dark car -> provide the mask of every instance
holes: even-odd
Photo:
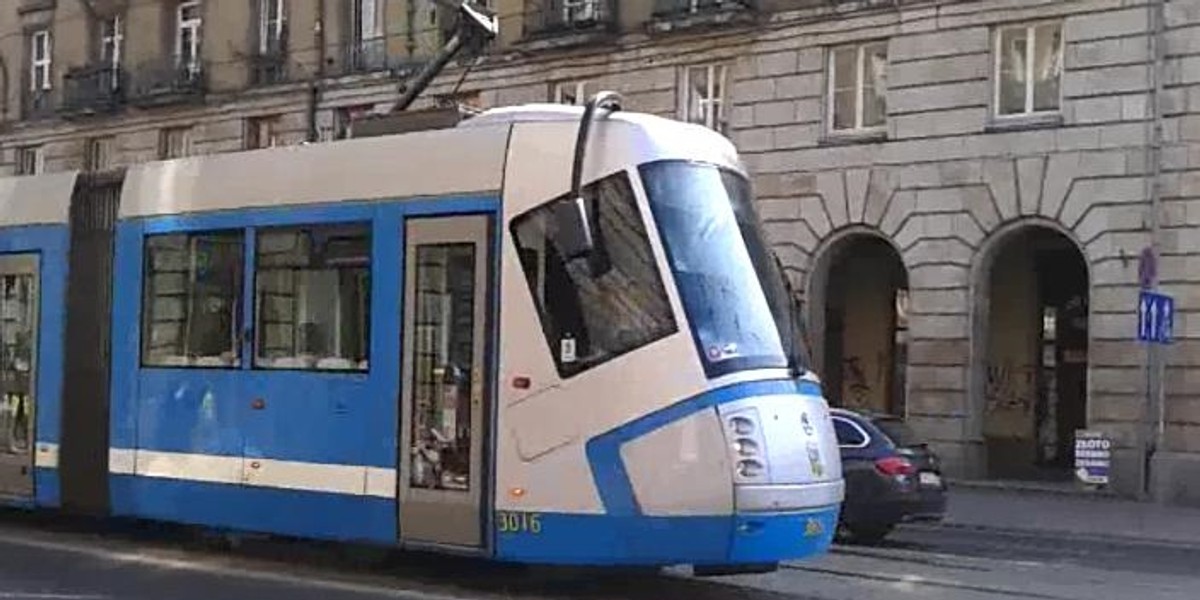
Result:
[[[841,454],[846,488],[839,526],[839,537],[862,543],[877,543],[887,536],[898,523],[942,520],[946,506],[946,490],[938,458],[929,446],[916,438],[909,427],[900,419],[892,416],[865,414],[843,409],[830,409]]]

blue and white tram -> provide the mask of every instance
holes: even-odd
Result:
[[[767,249],[751,206],[750,187],[730,141],[706,128],[643,114],[615,111],[597,99],[587,108],[537,105],[493,110],[447,129],[149,163],[127,169],[116,193],[90,194],[83,178],[43,200],[71,206],[71,300],[59,281],[68,261],[52,229],[41,244],[12,245],[21,235],[0,227],[0,250],[41,257],[42,302],[34,483],[7,491],[31,504],[244,531],[474,553],[505,561],[589,565],[693,565],[737,570],[821,553],[830,545],[843,492],[838,449],[818,382],[799,359],[784,280]],[[66,332],[55,314],[66,306]],[[38,204],[30,194],[9,201]]]

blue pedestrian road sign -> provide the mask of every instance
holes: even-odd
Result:
[[[1172,297],[1158,292],[1142,291],[1139,296],[1138,313],[1138,341],[1145,342],[1163,344],[1171,343],[1173,331],[1174,311],[1174,301]]]

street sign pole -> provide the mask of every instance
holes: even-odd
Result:
[[[1149,472],[1154,458],[1164,448],[1166,415],[1165,406],[1165,369],[1162,346],[1172,343],[1174,319],[1174,298],[1146,285],[1147,281],[1143,279],[1136,310],[1137,316],[1137,337],[1140,342],[1147,344],[1147,366],[1146,370],[1148,399],[1147,416],[1154,415],[1153,434],[1148,422],[1143,430],[1146,434],[1145,455],[1142,486],[1143,497],[1150,492],[1152,478]]]
[[[1143,501],[1150,494],[1151,464],[1154,453],[1154,443],[1153,422],[1157,404],[1153,380],[1155,354],[1151,343],[1147,344],[1143,368],[1144,370],[1146,401],[1143,407],[1141,423],[1137,437],[1141,451],[1140,471],[1138,495]],[[1139,297],[1135,310],[1137,322],[1137,339],[1141,342],[1146,338],[1145,323],[1149,307],[1145,292],[1153,288],[1157,280],[1157,262],[1154,250],[1151,246],[1145,246],[1139,256],[1138,269]]]

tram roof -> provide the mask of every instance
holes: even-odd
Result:
[[[21,176],[0,178],[0,227],[26,225],[51,224],[65,224],[69,222],[70,204],[77,175],[77,171],[68,171],[30,176]]]
[[[494,193],[500,189],[509,128],[494,127],[469,130],[445,129],[240,152],[191,157],[142,164],[131,167],[127,173],[121,201],[121,218],[351,200],[366,200]]]

